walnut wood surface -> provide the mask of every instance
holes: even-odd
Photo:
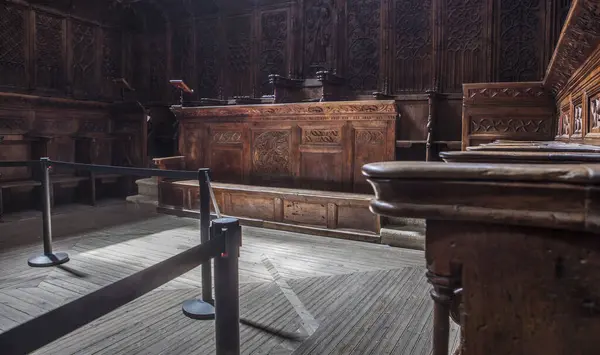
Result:
[[[597,334],[600,329],[600,295],[598,267],[600,263],[600,211],[598,207],[600,178],[600,165],[575,164],[571,165],[428,163],[389,162],[366,165],[363,169],[377,196],[371,203],[371,210],[381,215],[423,218],[427,219],[426,252],[428,276],[434,288],[432,295],[435,303],[434,324],[434,354],[447,354],[448,318],[451,308],[457,309],[456,291],[460,289],[462,302],[459,312],[463,338],[461,355],[548,354],[595,354],[600,344]]]
[[[171,108],[180,122],[179,147],[187,169],[211,168],[214,180],[218,182],[238,183],[254,185],[304,188],[318,190],[357,192],[366,192],[370,190],[360,171],[361,165],[371,162],[395,159],[395,133],[397,109],[393,101],[362,101],[256,105],[245,105],[198,107],[176,107]]]

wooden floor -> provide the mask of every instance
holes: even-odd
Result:
[[[432,302],[428,294],[430,288],[424,277],[424,258],[422,252],[372,244],[245,227],[240,266],[240,306],[242,319],[270,328],[298,334],[302,339],[293,341],[247,325],[241,325],[242,354],[431,354]],[[40,246],[21,247],[0,251],[0,332],[4,331],[198,244],[199,239],[197,221],[167,216],[159,217],[63,239],[55,243],[55,250],[69,251],[72,260],[63,268],[45,269],[28,268],[26,258],[39,252]],[[200,267],[39,350],[35,354],[214,354],[214,322],[189,320],[181,313],[181,302],[200,295]],[[452,343],[457,342],[457,330],[453,328]]]

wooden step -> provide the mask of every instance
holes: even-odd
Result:
[[[324,236],[372,242],[379,242],[380,221],[378,216],[370,212],[369,207],[373,195],[338,192],[244,185],[237,184],[213,183],[212,185],[221,214],[239,218],[244,224]],[[159,184],[159,212],[183,216],[194,216],[199,214],[199,190],[197,181],[184,181],[170,182],[164,181]]]

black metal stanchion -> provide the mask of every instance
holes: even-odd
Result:
[[[239,224],[239,220],[234,218],[221,218],[213,220],[211,228],[211,237],[216,240],[222,240],[224,244],[223,253],[215,258],[215,302],[216,312],[215,331],[216,355],[240,355],[240,349],[239,282],[238,260],[239,258],[239,249],[241,245],[241,228]]]
[[[191,318],[196,319],[206,320],[215,318],[214,301],[212,297],[212,281],[211,260],[201,265],[202,271],[202,300],[196,299],[184,301],[182,308],[185,315]],[[210,237],[209,233],[210,225],[210,190],[208,172],[200,170],[198,175],[200,194],[200,231],[201,243],[205,243],[209,241]]]
[[[40,158],[40,164],[42,176],[42,206],[43,210],[42,214],[43,230],[43,242],[44,254],[42,255],[33,257],[28,260],[28,265],[32,267],[47,267],[59,265],[69,261],[69,257],[67,253],[61,252],[53,253],[52,248],[51,208],[50,193],[51,186],[49,172],[50,166],[48,158]]]

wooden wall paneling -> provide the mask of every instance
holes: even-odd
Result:
[[[347,168],[352,165],[348,160],[352,155],[345,151],[344,146],[345,137],[349,132],[345,129],[346,125],[342,122],[335,124],[328,124],[303,122],[299,124],[298,128],[301,134],[298,156],[299,154],[299,176],[302,176],[301,186],[304,188],[331,191],[344,191],[345,186],[345,182],[351,180],[351,169]]]
[[[66,58],[66,21],[56,14],[39,10],[35,12],[34,37],[35,89],[42,91],[49,91],[58,93],[65,88],[66,74],[65,68]]]
[[[494,36],[496,45],[494,59],[494,67],[497,81],[506,82],[531,81],[542,80],[546,66],[545,57],[546,36],[546,1],[540,0],[523,1],[519,0],[500,0],[494,2],[495,23]]]
[[[262,11],[259,12],[258,31],[258,67],[255,69],[257,74],[256,77],[257,96],[264,95],[273,95],[273,89],[267,77],[271,74],[278,74],[286,77],[290,71],[289,62],[290,54],[289,43],[293,43],[291,39],[290,12],[288,8],[282,9]]]
[[[440,21],[443,25],[442,58],[442,69],[440,74],[443,92],[461,92],[463,83],[489,82],[491,78],[491,66],[492,48],[491,27],[492,1],[486,0],[449,0],[442,3],[442,16]]]
[[[224,85],[226,97],[237,96],[251,95],[254,88],[251,62],[252,58],[252,14],[241,15],[225,18],[223,23],[225,32],[226,55],[228,66],[224,71]]]
[[[577,95],[572,96],[571,101],[571,106],[572,128],[572,134],[571,138],[575,140],[579,140],[579,141],[583,140],[583,134],[584,130],[583,123],[583,101],[582,92]]]
[[[597,83],[584,92],[584,117],[586,124],[586,133],[585,138],[593,140],[600,139],[600,80],[598,80]]]
[[[211,17],[196,20],[196,69],[197,97],[202,98],[220,98],[222,94],[222,81],[220,78],[221,68],[228,66],[220,63],[225,63],[225,59],[220,51],[219,43],[221,43],[222,37],[218,18]]]
[[[101,46],[101,67],[100,72],[102,96],[108,99],[120,99],[120,93],[113,83],[113,79],[122,77],[131,78],[129,74],[125,75],[126,72],[122,62],[128,58],[128,53],[129,43],[125,40],[122,32],[118,29],[104,26],[101,30],[101,35],[102,41]]]
[[[393,50],[394,54],[393,65],[394,70],[392,80],[395,93],[410,92],[423,92],[432,86],[433,80],[432,66],[433,60],[433,47],[432,0],[413,1],[409,0],[393,0],[393,9],[392,13],[393,23]]]
[[[28,37],[28,11],[21,6],[5,3],[0,4],[0,86],[12,88],[26,88],[28,85],[28,52],[29,54],[28,45],[29,44]]]
[[[171,49],[170,53],[171,73],[167,79],[182,79],[195,91],[199,90],[196,83],[197,78],[195,71],[195,57],[196,47],[194,25],[194,21],[188,20],[177,23],[171,23],[170,43]],[[179,94],[177,90],[170,88],[171,98],[171,102],[178,102],[179,98]]]
[[[212,124],[208,126],[208,143],[205,157],[207,166],[213,167],[211,170],[213,180],[224,182],[239,182],[244,180],[246,173],[244,167],[244,128],[242,124]]]
[[[69,74],[70,78],[69,82],[72,86],[73,94],[75,97],[86,98],[97,96],[97,91],[100,85],[97,73],[98,65],[98,39],[96,27],[88,23],[81,21],[71,19],[68,21],[70,29],[68,33],[70,46],[69,51]]]
[[[337,48],[337,30],[338,19],[336,5],[334,0],[303,0],[303,10],[303,76],[305,78],[314,78],[317,71],[336,69],[337,60],[336,56]]]
[[[369,94],[377,90],[379,86],[381,63],[381,43],[382,21],[381,0],[348,0],[345,7],[346,13],[346,23],[345,36],[341,37],[345,40],[346,53],[341,57],[346,59],[344,76],[348,81],[350,87],[355,91]]]

